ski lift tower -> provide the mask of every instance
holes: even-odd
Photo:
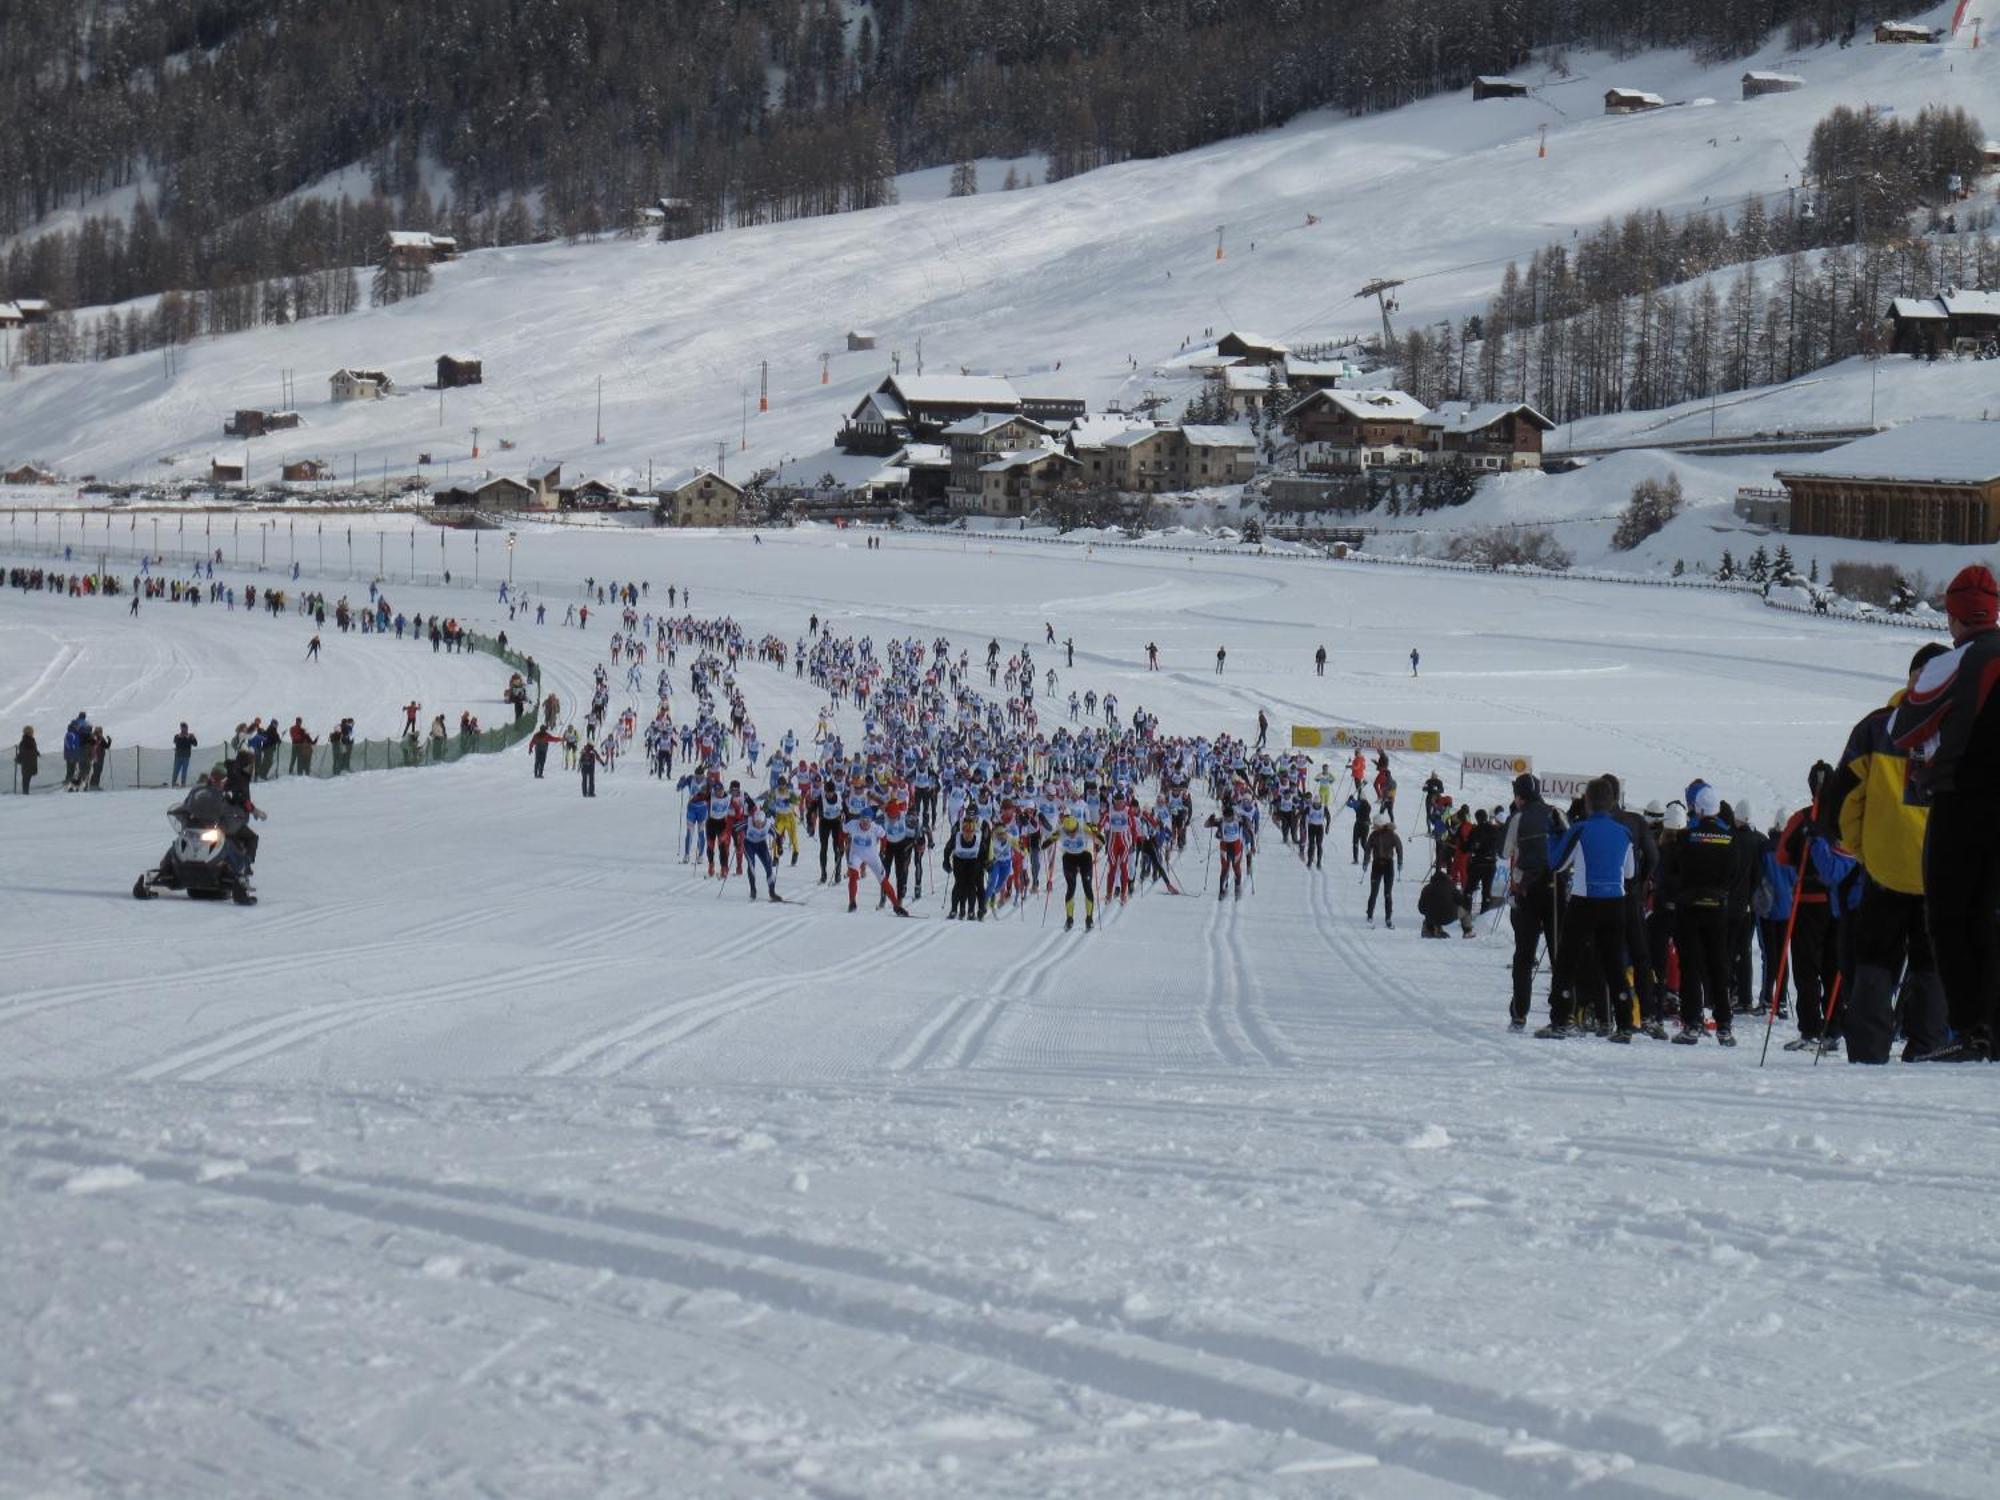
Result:
[[[1354,295],[1358,298],[1376,297],[1381,310],[1384,351],[1394,344],[1390,315],[1397,305],[1387,294],[1404,284],[1402,280],[1378,278],[1370,281]]]

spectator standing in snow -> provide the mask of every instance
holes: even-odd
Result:
[[[40,753],[32,726],[25,726],[16,748],[15,763],[19,773],[20,791],[25,795],[30,791],[32,781],[39,769]]]

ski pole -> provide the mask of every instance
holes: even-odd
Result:
[[[1840,993],[1844,973],[1836,973],[1833,985],[1830,988],[1822,1023],[1822,1028],[1814,1056],[1815,1067],[1825,1051],[1832,1016]]]
[[[1787,919],[1784,939],[1775,972],[1771,1003],[1767,1013],[1767,1027],[1760,1055],[1759,1067],[1764,1067],[1777,1012],[1784,992],[1789,955],[1802,896],[1802,882],[1795,882],[1792,894],[1792,907]]]

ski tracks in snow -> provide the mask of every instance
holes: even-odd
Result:
[[[914,928],[838,962],[786,975],[759,975],[663,1005],[592,1036],[528,1067],[530,1076],[553,1077],[581,1076],[610,1077],[631,1071],[669,1047],[730,1018],[764,1006],[808,985],[839,985],[900,963],[940,940],[945,927]],[[758,931],[727,946],[744,952],[768,942],[768,934]]]
[[[102,1150],[48,1125],[2,1119],[18,1158],[132,1173],[140,1200],[159,1213],[185,1213],[190,1194],[211,1194],[275,1210],[273,1232],[282,1235],[304,1209],[334,1214],[385,1230],[439,1237],[545,1267],[726,1295],[875,1342],[909,1343],[1125,1402],[1180,1409],[1277,1439],[1296,1435],[1333,1450],[1328,1466],[1402,1469],[1417,1488],[1449,1485],[1473,1495],[1561,1497],[1583,1486],[1615,1500],[1684,1500],[1693,1494],[1759,1497],[1805,1494],[1912,1500],[1932,1493],[1877,1467],[1836,1466],[1821,1451],[1779,1452],[1755,1431],[1680,1442],[1641,1419],[1611,1412],[1589,1415],[1416,1368],[1280,1335],[1202,1326],[1183,1317],[1130,1316],[1118,1305],[991,1280],[872,1249],[610,1203],[406,1176],[264,1162],[225,1175],[208,1172],[199,1154]]]

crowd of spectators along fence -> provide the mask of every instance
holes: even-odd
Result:
[[[508,722],[494,728],[450,728],[441,715],[432,720],[427,732],[413,731],[396,738],[354,739],[335,730],[312,744],[293,743],[281,736],[257,756],[257,780],[273,780],[302,775],[320,779],[364,772],[448,764],[472,755],[500,752],[524,743],[539,721],[536,689],[541,681],[540,667],[533,659],[479,633],[461,629],[460,648],[496,658],[522,677],[526,701]],[[124,746],[112,742],[104,751],[102,768],[87,766],[81,779],[93,790],[165,789],[175,785],[178,754],[172,747]],[[32,794],[62,792],[66,783],[62,725],[49,725],[47,738],[39,742],[41,767],[32,782]],[[189,777],[231,757],[239,747],[231,741],[197,745],[188,757]],[[122,597],[131,581],[94,571],[88,574],[94,594]],[[6,792],[19,795],[21,776],[10,743]]]

